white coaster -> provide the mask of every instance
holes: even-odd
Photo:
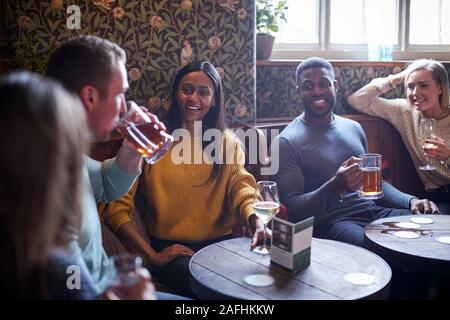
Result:
[[[411,229],[421,228],[420,227],[420,225],[416,223],[408,222],[399,222],[394,225],[400,228]]]
[[[404,238],[411,239],[418,238],[421,236],[415,232],[411,231],[396,231],[391,233],[392,235],[400,238]]]
[[[438,237],[436,240],[442,243],[446,244],[450,244],[450,236],[440,236],[442,237]]]
[[[430,219],[431,218],[418,217],[414,217],[410,219],[411,222],[419,224],[430,224],[434,223],[434,220]]]
[[[243,280],[246,284],[257,287],[263,287],[272,285],[274,283],[274,279],[271,276],[263,274],[256,274],[252,275],[244,276]]]
[[[373,276],[365,273],[351,273],[346,275],[345,275],[344,279],[348,282],[355,285],[359,285],[364,286],[374,284],[375,280]]]

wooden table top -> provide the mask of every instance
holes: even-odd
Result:
[[[251,300],[255,299],[296,300],[322,300],[374,298],[385,298],[389,292],[389,285],[391,277],[391,270],[387,263],[374,253],[356,246],[340,242],[313,238],[311,250],[311,264],[303,270],[294,274],[277,266],[270,264],[270,255],[263,256],[250,251],[250,238],[236,238],[211,245],[197,252],[192,258],[190,264],[191,277],[190,281],[193,292],[202,299],[240,299]],[[256,273],[261,274],[270,274],[275,279],[274,284],[266,287],[255,287],[247,284],[242,280],[245,276]],[[343,278],[350,273],[364,273],[371,274],[375,279],[373,284],[365,286],[355,285],[348,282]]]
[[[399,216],[380,219],[373,222],[366,226],[365,231],[365,241],[368,248],[386,259],[389,263],[393,263],[397,265],[427,270],[439,271],[441,270],[447,273],[450,267],[450,245],[437,241],[437,238],[444,236],[450,236],[450,215],[412,215],[410,216]],[[401,222],[409,222],[412,217],[420,217],[433,219],[435,223],[429,224],[420,224],[418,228],[401,228],[395,225]],[[399,238],[392,234],[397,231],[412,231],[417,233],[420,237],[411,239],[405,238]]]

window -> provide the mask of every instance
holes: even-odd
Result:
[[[393,59],[413,59],[426,57],[441,60],[450,60],[450,0],[310,0],[288,0],[289,9],[286,15],[288,23],[282,23],[277,37],[272,58],[277,59],[298,59],[315,55],[333,59],[368,59],[367,48],[372,43],[388,44],[393,46]]]
[[[413,45],[421,44],[434,45],[450,45],[450,0],[412,0],[410,7],[410,33],[409,42]]]
[[[330,14],[330,44],[363,44],[375,40],[393,44],[397,44],[396,28],[397,22],[397,0],[349,0],[345,1],[335,0],[331,0]]]
[[[319,0],[305,0],[301,1],[295,0],[288,0],[288,4],[289,8],[286,14],[286,18],[289,24],[283,22],[280,26],[280,32],[277,34],[276,41],[282,43],[296,43],[319,44],[319,18],[318,14],[319,6]]]

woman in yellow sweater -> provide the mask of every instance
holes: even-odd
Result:
[[[416,170],[425,187],[427,198],[438,204],[441,213],[450,214],[450,116],[449,93],[449,82],[447,72],[443,65],[437,61],[425,59],[419,59],[410,64],[404,71],[382,78],[375,78],[371,82],[348,97],[348,103],[357,110],[368,114],[380,117],[388,121],[397,129],[403,140],[417,169],[421,165],[430,161],[437,169],[430,171]],[[429,141],[436,145],[436,149],[425,154],[419,136],[419,126],[421,118],[432,118],[436,120],[437,127],[436,129],[438,138]],[[405,85],[406,98],[386,99],[378,96],[394,88],[401,83]]]
[[[239,221],[247,224],[256,231],[251,244],[253,248],[262,237],[263,223],[253,212],[252,204],[258,192],[254,177],[244,169],[244,153],[237,137],[226,130],[223,115],[222,85],[217,70],[208,62],[189,63],[179,71],[175,78],[172,90],[172,101],[168,116],[168,130],[174,135],[176,142],[166,156],[154,165],[144,164],[142,175],[126,196],[119,200],[108,204],[102,215],[104,220],[118,235],[121,240],[139,253],[153,267],[152,271],[159,280],[170,287],[178,289],[185,295],[192,295],[189,286],[189,261],[194,252],[209,244],[232,237],[232,227]],[[146,207],[144,221],[150,243],[146,242],[139,234],[130,217],[134,209],[136,195],[146,200]],[[211,144],[209,136],[216,136],[215,140]]]

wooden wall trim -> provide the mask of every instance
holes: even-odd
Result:
[[[388,67],[403,66],[413,61],[409,60],[382,61],[355,60],[331,60],[330,58],[329,62],[334,66],[347,66],[370,67]],[[288,67],[293,66],[295,67],[304,60],[257,60],[256,65],[259,66],[281,66]],[[439,61],[446,64],[450,62],[450,61]]]
[[[9,57],[8,48],[8,32],[7,25],[8,27],[7,16],[8,9],[7,6],[7,1],[0,1],[0,74],[8,72]]]

